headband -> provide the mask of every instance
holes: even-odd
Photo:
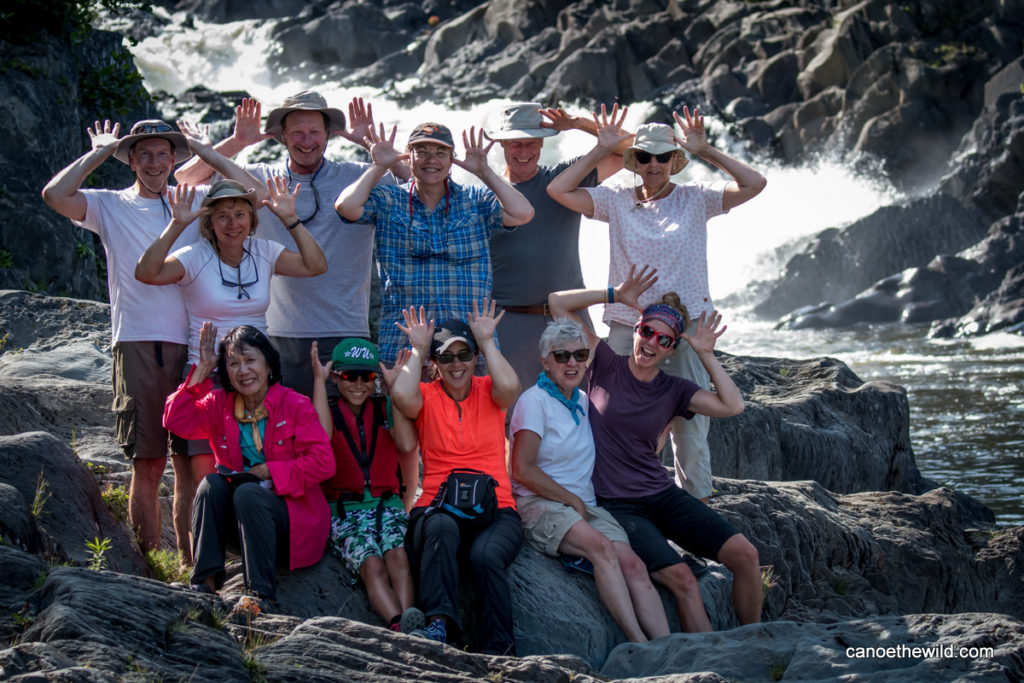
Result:
[[[649,320],[657,320],[662,322],[671,328],[675,333],[678,338],[686,330],[685,320],[683,316],[678,310],[667,304],[661,303],[656,303],[647,307],[642,314],[642,322]]]

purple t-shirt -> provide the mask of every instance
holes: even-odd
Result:
[[[596,453],[593,482],[596,495],[605,498],[631,498],[651,495],[666,489],[674,483],[656,453],[658,439],[662,431],[675,416],[691,419],[695,414],[687,409],[691,399],[701,387],[689,380],[669,375],[661,371],[649,382],[640,381],[633,376],[628,365],[628,357],[617,354],[602,340],[597,346],[593,360],[587,371],[590,403],[589,419],[592,427]]]

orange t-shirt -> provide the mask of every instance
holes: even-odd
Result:
[[[466,468],[483,471],[499,482],[496,490],[498,506],[515,508],[506,459],[505,434],[505,411],[490,398],[492,379],[488,377],[473,377],[470,393],[464,400],[457,402],[445,393],[440,380],[419,384],[424,402],[416,421],[424,473],[422,485],[423,491],[417,505],[430,505],[451,469]]]

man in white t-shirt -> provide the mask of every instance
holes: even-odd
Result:
[[[248,187],[259,186],[255,179],[217,152],[198,136],[198,131],[187,127],[188,138],[161,120],[138,121],[126,137],[118,139],[120,125],[107,121],[88,130],[93,148],[56,174],[41,192],[45,203],[80,227],[99,234],[106,253],[112,332],[113,384],[116,439],[132,463],[132,479],[129,494],[129,517],[145,551],[160,548],[162,521],[158,492],[167,457],[170,434],[162,426],[163,401],[180,383],[187,353],[188,326],[186,311],[178,288],[146,285],[135,279],[135,266],[141,254],[161,234],[172,216],[165,198],[170,171],[195,152],[211,164]],[[170,439],[175,482],[173,514],[177,545],[185,562],[190,562],[189,526],[195,485],[183,439]],[[132,186],[121,190],[81,189],[86,177],[111,155],[131,168],[137,178]],[[194,223],[181,234],[175,246],[184,246],[200,239]],[[197,208],[208,188],[198,189],[194,201]]]
[[[283,384],[311,396],[313,379],[309,355],[312,342],[317,341],[322,363],[329,361],[331,351],[344,337],[370,338],[368,315],[375,226],[363,223],[344,224],[333,207],[338,194],[360,177],[369,164],[331,160],[324,156],[329,138],[337,135],[362,146],[373,125],[372,109],[356,97],[349,106],[350,132],[346,130],[346,117],[339,109],[328,107],[324,96],[309,89],[288,97],[282,105],[270,111],[261,131],[261,104],[246,97],[237,108],[233,134],[216,145],[217,151],[232,157],[248,146],[272,137],[287,148],[287,159],[271,164],[247,164],[244,168],[262,180],[274,175],[287,178],[289,191],[300,185],[296,201],[297,214],[324,252],[329,265],[327,273],[311,278],[275,277],[271,282],[271,301],[266,313],[268,334],[281,356]],[[213,169],[200,161],[191,161],[174,174],[180,183],[209,182]],[[286,244],[291,240],[279,220],[260,220],[259,235]],[[408,168],[399,163],[391,170],[406,179]],[[395,179],[388,173],[379,184],[395,185]]]

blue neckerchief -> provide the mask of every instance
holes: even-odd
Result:
[[[576,413],[577,411],[583,416],[584,410],[579,403],[580,391],[578,387],[573,389],[571,397],[567,399],[562,392],[543,370],[538,376],[537,385],[568,408],[574,420],[575,424],[580,425],[580,420]]]

